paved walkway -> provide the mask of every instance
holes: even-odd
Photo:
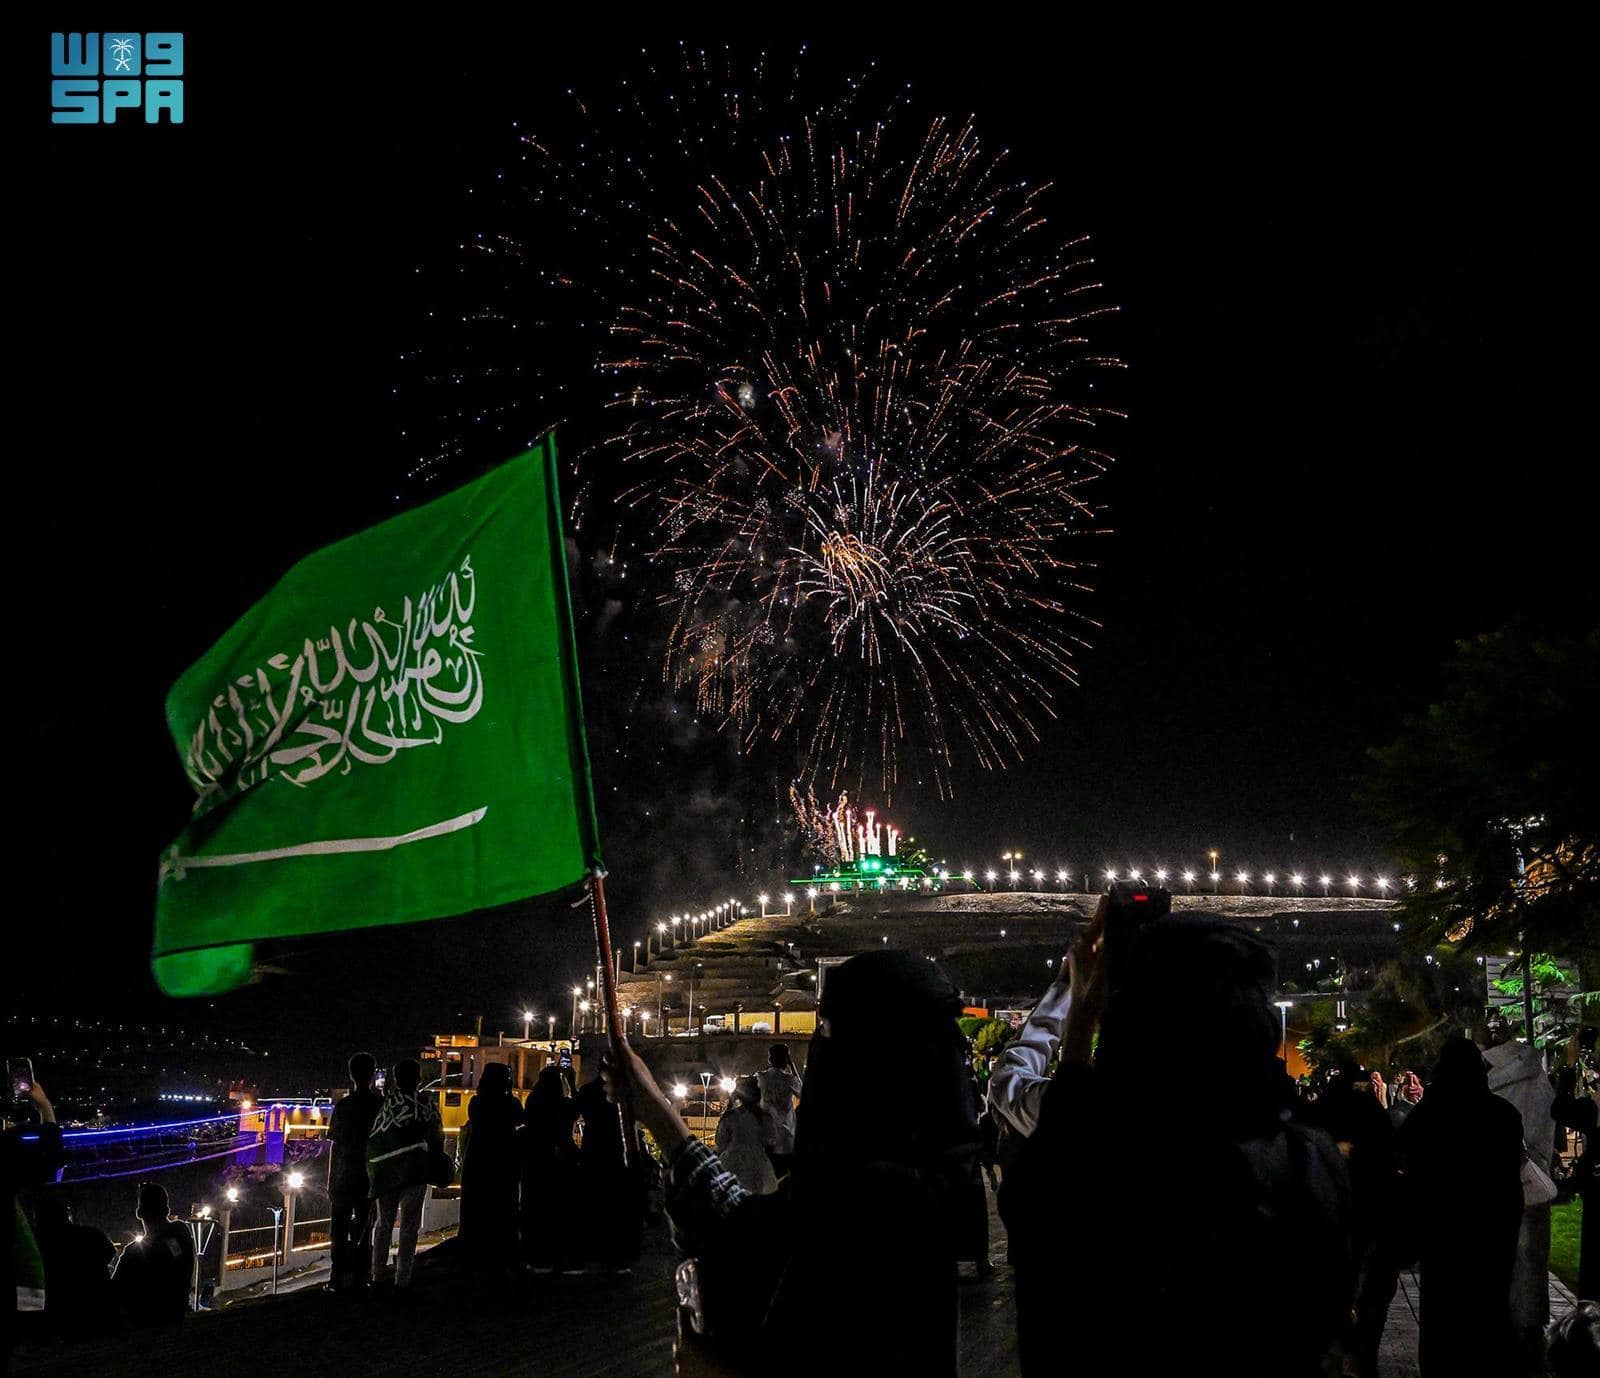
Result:
[[[179,1331],[62,1346],[39,1340],[23,1342],[13,1372],[33,1378],[76,1378],[86,1373],[147,1378],[202,1378],[247,1366],[309,1378],[393,1378],[398,1373],[448,1373],[453,1378],[638,1378],[670,1375],[674,1321],[671,1248],[663,1224],[648,1230],[643,1258],[631,1274],[621,1277],[485,1277],[462,1270],[449,1243],[419,1257],[413,1295],[349,1299],[306,1288],[281,1292],[277,1299],[239,1300],[214,1313],[192,1316]],[[998,1266],[988,1277],[964,1277],[961,1290],[961,1371],[964,1378],[1012,1378],[1017,1369],[1011,1270],[1003,1265],[1004,1237],[991,1201],[991,1255]],[[1383,1342],[1381,1378],[1415,1378],[1416,1368],[1416,1279],[1403,1274]],[[1552,1278],[1552,1313],[1559,1316],[1574,1304],[1571,1293]]]
[[[1401,1275],[1400,1284],[1390,1306],[1389,1315],[1380,1349],[1380,1378],[1417,1378],[1419,1371],[1417,1363],[1419,1294],[1417,1275],[1407,1270]],[[1558,1319],[1568,1313],[1576,1303],[1574,1295],[1558,1278],[1549,1275],[1550,1314],[1552,1319]]]

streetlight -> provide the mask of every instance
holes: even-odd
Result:
[[[1379,876],[1375,882],[1380,891],[1385,894],[1390,886],[1390,882],[1387,877]]]
[[[761,893],[757,897],[761,907],[761,917],[767,917],[767,908],[770,896],[766,893]]]
[[[725,1077],[720,1080],[719,1085],[720,1089],[725,1093],[731,1094],[736,1088],[735,1080]]]
[[[1346,879],[1353,895],[1359,890],[1361,881],[1358,876],[1352,874]]]
[[[1194,870],[1186,870],[1182,873],[1182,877],[1188,892],[1192,894],[1195,875]]]
[[[553,1013],[547,1016],[549,1028],[549,1041],[553,1047],[555,1036],[555,1032],[556,1017]]]
[[[1155,875],[1158,882],[1164,884],[1167,879],[1169,873],[1166,869],[1162,868],[1156,870]]]
[[[708,1118],[708,1109],[709,1087],[713,1075],[708,1071],[703,1071],[700,1075],[703,1088],[701,1108],[701,1136],[704,1140],[706,1129],[706,1122]]]
[[[524,1009],[522,1013],[524,1021],[524,1037],[523,1041],[527,1042],[531,1040],[531,1024],[536,1016],[532,1011]]]
[[[1263,879],[1266,886],[1268,895],[1272,895],[1272,888],[1276,879],[1275,873],[1271,872],[1264,873]]]
[[[272,1257],[273,1267],[271,1282],[271,1295],[275,1296],[277,1292],[279,1262],[280,1258],[280,1228],[285,1208],[281,1205],[276,1205],[269,1208],[274,1220],[273,1228],[274,1232]],[[285,1193],[285,1200],[289,1199]]]
[[[1322,874],[1319,878],[1323,891],[1325,897],[1329,895],[1332,882],[1332,877],[1327,874]]]
[[[1280,1010],[1281,1024],[1281,1035],[1280,1056],[1286,1066],[1287,1059],[1286,1055],[1287,1045],[1287,1010],[1293,1002],[1286,1000],[1281,1000],[1274,1002]]]
[[[1249,875],[1247,871],[1240,870],[1236,875],[1237,880],[1241,886],[1241,893],[1245,892],[1247,888],[1249,880]]]
[[[281,1249],[283,1265],[287,1266],[291,1250],[295,1223],[296,1194],[304,1185],[304,1174],[295,1169],[287,1174],[283,1193],[283,1210],[285,1218]]]
[[[1117,878],[1117,873],[1115,869],[1107,867],[1104,873],[1105,879],[1109,882],[1115,882]]]
[[[794,897],[792,893],[786,892],[783,896],[783,900],[785,904],[786,917],[792,916],[792,908]]]
[[[572,1000],[569,1027],[570,1033],[575,1037],[578,1030],[578,1002],[583,993],[581,987],[574,985],[571,989]]]
[[[1213,884],[1214,894],[1220,894],[1220,872],[1213,870],[1209,874],[1209,878]]]
[[[589,1023],[587,1016],[588,1016],[591,1006],[588,1000],[579,1001],[578,1009],[583,1013],[585,1026]]]
[[[1296,873],[1291,876],[1291,883],[1297,892],[1303,887],[1304,877],[1301,873]]]
[[[225,1203],[218,1214],[219,1225],[221,1232],[221,1244],[219,1252],[219,1275],[218,1290],[221,1291],[221,1280],[225,1275],[231,1229],[231,1214],[240,1197],[239,1187],[230,1184],[224,1191]]]

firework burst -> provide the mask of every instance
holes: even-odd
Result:
[[[605,268],[591,274],[600,376],[612,382],[596,441],[584,453],[587,515],[619,505],[658,583],[663,675],[755,751],[792,748],[802,779],[828,787],[869,778],[889,793],[913,756],[922,756],[942,791],[963,749],[988,768],[1019,759],[1073,671],[1085,624],[1082,536],[1102,527],[1090,490],[1110,461],[1090,440],[1109,412],[1094,401],[1095,371],[1118,365],[1091,342],[1092,323],[1106,311],[1083,240],[1055,237],[1044,214],[1049,187],[1016,177],[969,120],[916,119],[902,96],[865,121],[861,82],[827,108],[804,108],[793,73],[779,95],[762,62],[746,81],[685,53],[674,84],[656,72],[578,140],[580,156],[561,157],[535,138],[530,181],[603,239]],[[486,250],[527,266],[527,247],[504,236]]]

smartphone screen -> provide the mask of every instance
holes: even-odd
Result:
[[[8,1081],[12,1098],[17,1101],[25,1100],[33,1084],[34,1078],[31,1060],[25,1057],[8,1059],[7,1065]]]

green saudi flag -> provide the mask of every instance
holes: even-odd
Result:
[[[168,995],[202,995],[231,989],[249,978],[255,941],[403,923],[457,914],[565,887],[600,865],[566,576],[553,437],[472,484],[303,559],[173,686],[165,707],[172,736],[197,795],[192,821],[160,861],[153,961],[156,980]]]

